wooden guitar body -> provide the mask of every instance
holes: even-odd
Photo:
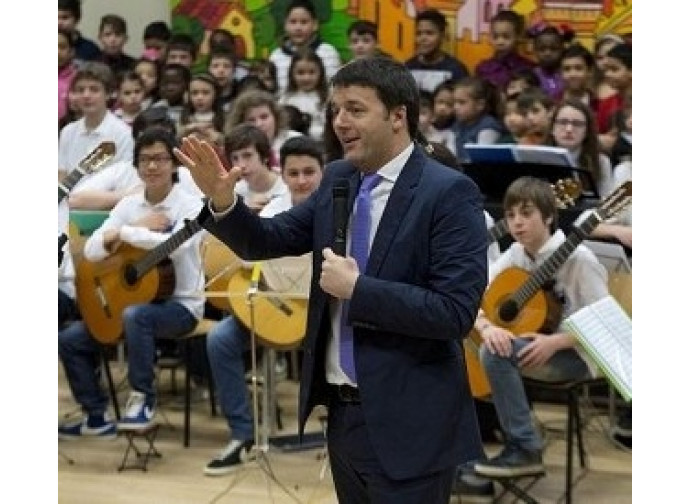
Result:
[[[297,299],[284,296],[277,292],[270,295],[259,290],[257,295],[253,296],[254,312],[254,319],[253,328],[258,341],[267,347],[283,350],[293,349],[300,344],[306,333],[307,298]],[[251,284],[252,269],[240,268],[233,275],[228,284],[229,303],[235,316],[247,329],[252,330],[252,319],[250,305],[247,297],[240,295],[247,292]]]
[[[491,388],[488,379],[479,359],[479,348],[482,343],[482,339],[478,332],[473,328],[464,341],[464,352],[470,388],[473,397],[478,398],[488,398],[491,394]]]
[[[204,270],[207,281],[205,288],[206,293],[214,294],[227,292],[229,281],[242,264],[241,259],[227,246],[216,237],[209,233],[204,239],[202,246],[202,258],[204,266]],[[208,302],[218,309],[227,312],[231,311],[231,306],[227,297],[213,295],[208,297]]]
[[[124,243],[116,253],[101,261],[93,262],[84,259],[77,264],[76,277],[76,286],[77,298],[82,317],[92,336],[98,341],[105,344],[115,344],[123,333],[122,315],[125,308],[134,304],[147,303],[170,296],[174,292],[175,284],[174,264],[168,259],[164,260],[134,282],[131,281],[131,267],[149,252]]]
[[[510,330],[516,337],[528,332],[538,332],[548,334],[554,332],[560,322],[562,311],[562,306],[549,289],[540,289],[530,298],[521,303],[512,299],[513,294],[530,279],[530,273],[520,268],[513,267],[505,270],[495,277],[483,297],[481,307],[488,319],[494,324]]]

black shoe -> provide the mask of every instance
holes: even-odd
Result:
[[[204,470],[204,474],[211,476],[223,475],[229,473],[242,466],[242,464],[251,458],[251,451],[254,444],[252,440],[240,441],[242,440],[231,440],[227,446],[218,456],[208,463]]]
[[[514,477],[544,474],[544,468],[542,460],[541,451],[537,450],[525,450],[511,444],[508,444],[497,457],[475,464],[475,470],[478,475],[495,478],[508,477]]]
[[[489,504],[493,502],[495,494],[494,484],[492,481],[477,475],[472,468],[460,467],[457,472],[456,477],[454,481],[452,493],[458,495],[462,504]]]

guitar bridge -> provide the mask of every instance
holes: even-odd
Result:
[[[111,318],[112,316],[111,310],[103,289],[99,278],[95,278],[96,287],[95,291],[100,302],[101,306],[108,317]]]

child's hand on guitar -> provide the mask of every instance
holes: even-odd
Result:
[[[508,330],[499,326],[493,325],[489,325],[482,330],[480,334],[488,350],[493,354],[497,354],[503,357],[510,357],[512,353],[512,344],[513,334]]]
[[[522,338],[527,338],[532,340],[529,344],[520,350],[517,354],[519,361],[519,365],[524,368],[535,368],[544,365],[556,352],[559,348],[557,344],[557,339],[553,335],[549,336],[537,333],[526,333],[521,335]]]
[[[163,212],[153,212],[148,215],[134,222],[133,225],[139,227],[144,227],[152,231],[161,232],[165,232],[171,229],[172,224],[169,218]]]
[[[119,233],[119,229],[110,229],[104,233],[103,238],[103,244],[105,249],[110,253],[115,253],[122,244]]]

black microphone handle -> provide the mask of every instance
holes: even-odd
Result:
[[[335,234],[335,238],[333,248],[334,253],[344,257],[346,254],[346,246],[348,219],[349,180],[345,179],[339,179],[335,181],[333,188],[333,214]]]

